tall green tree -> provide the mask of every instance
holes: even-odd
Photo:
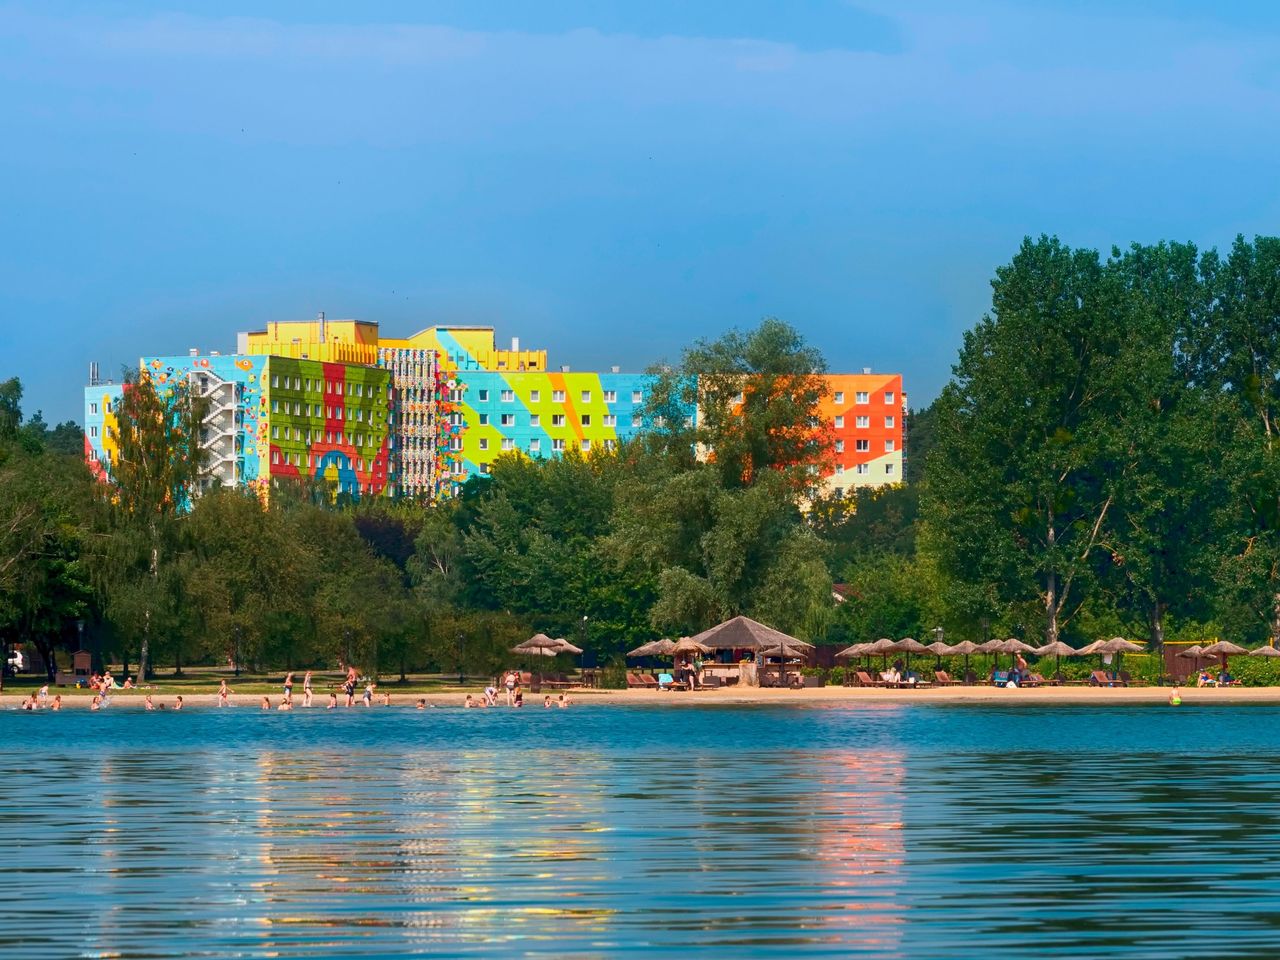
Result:
[[[1095,251],[1069,249],[1052,237],[1025,241],[1010,264],[996,270],[991,313],[966,334],[954,375],[937,404],[936,444],[927,461],[923,510],[935,533],[932,543],[942,573],[980,584],[997,603],[1017,602],[1033,590],[1039,597],[1045,638],[1054,642],[1077,608],[1093,575],[1094,554],[1115,498],[1107,487],[1115,407],[1126,395],[1122,357],[1131,308],[1122,285],[1108,274]]]
[[[206,457],[199,434],[206,406],[183,379],[159,384],[145,373],[129,373],[116,408],[116,426],[108,428],[117,453],[109,466],[110,484],[103,488],[109,548],[103,558],[101,585],[109,607],[121,630],[139,635],[139,681],[146,680],[150,645],[161,612],[167,610],[170,620],[177,615],[172,590],[182,581],[167,568],[182,551],[180,520],[194,498]]]

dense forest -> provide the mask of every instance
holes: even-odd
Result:
[[[23,418],[19,382],[0,384],[0,640],[35,644],[47,660],[84,642],[140,669],[233,661],[258,669],[358,663],[383,676],[423,670],[492,671],[512,644],[538,630],[569,638],[601,663],[654,636],[690,633],[741,612],[821,645],[944,631],[950,640],[1006,636],[1079,642],[1119,634],[1152,641],[1217,635],[1254,643],[1280,634],[1280,239],[1238,240],[1225,256],[1184,244],[1137,246],[1103,255],[1042,238],[1027,241],[992,280],[992,308],[965,336],[950,380],[935,404],[908,417],[906,484],[839,500],[813,497],[813,478],[831,458],[831,443],[816,415],[826,362],[792,326],[775,319],[689,347],[677,363],[656,367],[647,431],[617,450],[545,460],[505,456],[453,500],[434,505],[337,497],[322,485],[275,485],[266,506],[254,492],[225,489],[189,497],[200,463],[198,402],[182,393],[163,401],[137,378],[119,406],[120,450],[111,485],[94,482],[83,464],[79,428]],[[676,413],[696,388],[702,416],[692,425]]]

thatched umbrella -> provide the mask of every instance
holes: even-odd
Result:
[[[941,656],[954,654],[956,649],[942,641],[936,641],[933,643],[926,645],[926,649],[930,652],[934,653],[936,657],[935,666],[935,670],[941,669]]]
[[[894,642],[893,648],[895,652],[902,652],[906,654],[906,669],[910,671],[910,657],[913,652],[918,654],[931,652],[928,647],[913,638],[907,637]]]
[[[558,638],[557,642],[559,646],[557,653],[567,653],[573,655],[579,655],[583,653],[583,649],[576,646],[563,638]]]
[[[1222,672],[1227,672],[1227,656],[1232,655],[1247,655],[1249,651],[1239,645],[1226,641],[1219,641],[1202,649],[1202,654],[1206,656],[1221,656]]]
[[[888,638],[880,638],[878,640],[868,643],[864,652],[868,655],[882,655],[882,669],[887,666],[887,655],[891,652],[896,652],[897,649],[896,642]]]
[[[662,639],[648,642],[628,652],[627,657],[636,657],[663,656],[670,655],[673,642],[667,639]]]
[[[1280,657],[1280,649],[1267,644],[1256,648],[1249,652],[1251,656],[1269,657],[1271,658]]]
[[[838,652],[834,655],[836,659],[862,657],[866,652],[866,648],[870,646],[868,643],[856,643]]]
[[[1075,656],[1079,654],[1078,650],[1061,641],[1054,641],[1035,649],[1035,654],[1039,657],[1052,655],[1056,657],[1055,672],[1057,679],[1061,679],[1060,663],[1062,656]]]
[[[951,651],[953,655],[962,655],[964,659],[965,682],[967,683],[970,675],[969,662],[970,655],[981,651],[981,645],[976,644],[971,641],[962,641],[951,646]]]
[[[1117,656],[1116,666],[1118,671],[1119,663],[1119,655],[1126,653],[1143,651],[1143,646],[1120,637],[1114,637],[1107,640],[1096,641],[1080,649],[1080,655],[1090,655],[1094,654],[1105,655],[1109,654]]]
[[[512,648],[512,652],[538,656],[546,656],[553,657],[561,653],[582,653],[581,649],[562,639],[551,638],[542,633],[538,634]],[[539,678],[541,681],[541,671],[539,671]]]

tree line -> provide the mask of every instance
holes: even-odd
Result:
[[[1075,642],[1113,635],[1259,642],[1280,633],[1280,239],[1238,240],[1225,255],[1171,242],[1100,253],[1044,237],[1026,241],[992,281],[992,308],[965,335],[950,380],[934,404],[907,417],[905,484],[833,500],[816,494],[815,479],[833,460],[832,437],[818,417],[826,361],[792,326],[775,319],[688,347],[675,365],[655,367],[643,432],[617,449],[540,460],[505,455],[454,499],[436,504],[354,499],[317,482],[276,483],[266,504],[253,492],[228,488],[191,496],[201,462],[199,401],[182,389],[163,399],[136,374],[118,407],[120,449],[110,485],[93,482],[83,464],[79,428],[22,418],[17,381],[0,387],[0,639],[36,644],[47,659],[80,643],[79,622],[100,649],[139,668],[234,662],[255,670],[357,663],[386,676],[422,670],[488,672],[508,662],[507,648],[537,630],[568,637],[601,663],[654,636],[687,634],[742,612],[821,645],[944,631],[949,639],[1012,635]]]

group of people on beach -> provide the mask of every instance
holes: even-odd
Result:
[[[506,698],[506,706],[518,708],[525,706],[520,673],[514,670],[509,670],[503,676],[500,682]],[[498,706],[499,689],[491,684],[484,689],[482,697],[477,699],[468,693],[464,698],[463,708],[486,708]],[[550,695],[544,695],[543,708],[567,708],[572,701],[562,692],[555,701]]]

